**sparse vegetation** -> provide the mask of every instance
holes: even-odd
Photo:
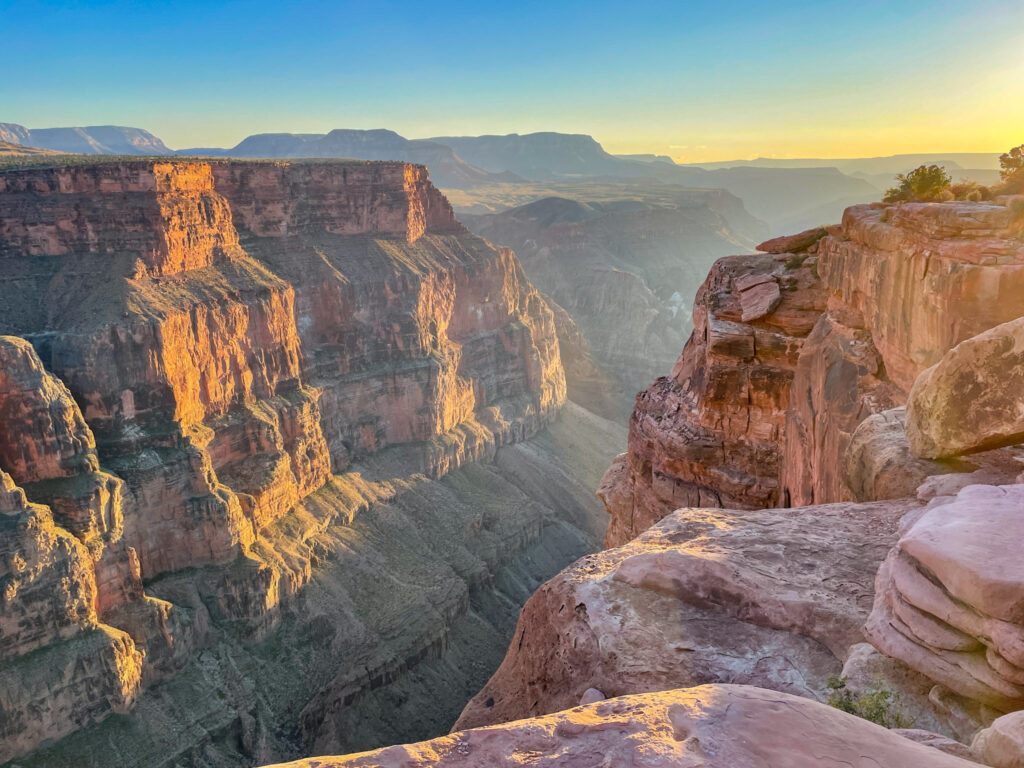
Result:
[[[990,200],[992,196],[991,190],[987,187],[967,179],[961,179],[960,181],[950,186],[949,191],[953,194],[953,199],[960,200],[964,200],[976,202],[986,200]]]
[[[827,684],[831,691],[827,701],[829,705],[887,728],[908,728],[913,726],[913,720],[900,710],[894,701],[892,692],[886,689],[880,680],[876,680],[876,688],[857,695],[847,688],[847,678],[834,675],[829,677]]]
[[[890,188],[883,197],[884,202],[934,202],[944,199],[953,199],[950,189],[952,179],[943,167],[936,165],[923,165],[905,174],[896,175],[897,186]]]
[[[1003,154],[1000,158],[1001,178],[1006,179],[1024,170],[1024,145],[1020,145]]]
[[[1024,145],[1019,145],[1000,156],[1000,173],[1002,182],[998,189],[999,194],[1024,194]]]

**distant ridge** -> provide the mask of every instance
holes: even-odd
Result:
[[[866,174],[899,173],[923,164],[946,164],[952,167],[947,170],[964,169],[999,170],[999,153],[915,153],[861,158],[756,158],[752,160],[737,160],[702,163],[686,163],[687,167],[698,167],[708,169],[739,167],[789,168],[835,167],[845,173],[861,172]]]
[[[337,129],[324,134],[272,133],[251,135],[231,149],[203,148],[180,150],[177,154],[220,156],[247,158],[333,158],[338,157],[369,160],[397,160],[426,165],[434,182],[441,186],[464,188],[486,183],[497,183],[522,180],[511,174],[495,174],[474,166],[457,156],[450,147],[429,140],[409,140],[393,131],[385,129],[360,130],[352,129]]]
[[[12,157],[56,156],[63,154],[57,151],[25,146],[21,144],[5,141],[0,141],[0,160]]]
[[[749,213],[769,223],[774,234],[836,221],[847,206],[877,200],[896,175],[934,158],[942,159],[953,176],[989,183],[995,180],[996,155],[974,153],[951,153],[947,155],[899,155],[888,158],[781,160],[768,159],[680,166],[666,156],[647,154],[614,156],[590,135],[552,132],[410,139],[388,129],[339,129],[324,133],[267,133],[250,135],[231,148],[205,147],[171,150],[157,136],[138,128],[112,126],[30,129],[15,123],[0,123],[0,141],[66,152],[115,155],[178,155],[250,158],[341,158],[371,160],[396,160],[426,165],[435,184],[447,190],[500,190],[503,185],[527,182],[600,184],[607,181],[676,186],[698,189],[724,189],[742,199]]]
[[[0,140],[34,148],[54,150],[58,152],[103,155],[170,155],[175,154],[160,139],[149,132],[139,128],[116,126],[99,126],[29,129],[15,123],[0,123]]]

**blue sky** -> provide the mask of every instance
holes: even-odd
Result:
[[[409,137],[547,130],[590,133],[613,151],[652,151],[691,161],[749,156],[843,156],[915,151],[995,151],[1024,140],[1024,4],[1021,0],[901,2],[646,2],[372,2],[98,2],[28,3],[0,0],[0,44],[7,70],[0,82],[0,120],[36,127],[109,123],[146,127],[173,147],[233,145],[250,133],[269,131],[321,132],[336,127],[389,127]]]

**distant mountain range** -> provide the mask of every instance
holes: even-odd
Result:
[[[506,173],[492,173],[474,166],[457,156],[451,147],[428,140],[409,140],[392,131],[383,129],[367,130],[336,129],[326,134],[257,134],[248,137],[231,149],[192,148],[176,151],[178,155],[203,155],[250,158],[290,158],[339,157],[370,160],[397,160],[427,165],[434,182],[443,187],[464,188],[486,183],[499,183],[520,180],[515,175]]]
[[[372,160],[399,160],[427,165],[434,182],[443,189],[468,191],[464,204],[472,209],[474,194],[497,198],[493,190],[525,182],[561,183],[617,180],[640,184],[725,189],[742,199],[749,213],[769,223],[773,232],[780,233],[837,220],[846,206],[878,199],[880,191],[891,185],[894,175],[925,163],[943,163],[955,178],[966,177],[986,184],[997,180],[997,154],[961,153],[841,159],[761,159],[687,165],[678,165],[665,155],[610,155],[593,137],[582,134],[542,133],[408,139],[390,130],[334,130],[325,134],[276,133],[251,135],[232,148],[191,148],[173,151],[149,131],[130,127],[107,126],[31,129],[12,123],[0,123],[0,140],[29,147],[90,154],[189,155],[253,158],[341,157]]]
[[[147,131],[133,127],[105,126],[29,129],[15,123],[0,123],[0,140],[29,147],[53,150],[65,153],[112,155],[170,155],[175,154],[160,139]]]

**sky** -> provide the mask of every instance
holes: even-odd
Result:
[[[657,153],[685,162],[763,157],[861,157],[910,152],[994,152],[1024,143],[1024,0],[804,0],[688,2],[520,1],[345,2],[240,0],[233,2],[0,2],[0,46],[5,64],[0,83],[0,120],[33,128],[103,124],[131,125],[152,131],[173,148],[232,146],[249,134],[265,132],[325,132],[334,128],[390,128],[407,137],[548,131],[591,134],[613,153]]]

